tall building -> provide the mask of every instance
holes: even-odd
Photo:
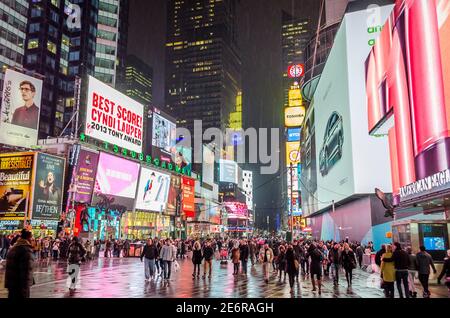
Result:
[[[39,132],[39,138],[50,136],[66,135],[71,133],[70,129],[63,130],[72,118],[75,110],[75,104],[74,93],[76,76],[85,79],[87,75],[96,76],[102,81],[114,86],[119,67],[123,64],[126,48],[126,29],[128,14],[128,0],[77,1],[73,6],[69,1],[59,0],[31,1],[28,13],[28,24],[25,48],[25,55],[24,68],[45,75],[42,98],[42,103]]]
[[[198,119],[203,120],[203,128],[215,127],[223,129],[229,127],[229,114],[235,110],[236,99],[241,86],[240,71],[241,62],[237,51],[236,30],[236,10],[237,0],[199,0],[195,1],[181,0],[168,0],[166,57],[166,101],[169,112],[175,115],[178,120],[177,125],[193,130],[193,120]]]
[[[117,88],[126,95],[142,104],[147,108],[152,102],[153,69],[140,59],[133,55],[128,55],[125,61],[124,71],[121,75],[120,80],[117,84]]]
[[[289,91],[294,81],[294,80],[287,75],[288,67],[294,64],[305,64],[305,48],[310,39],[312,34],[311,31],[312,26],[309,20],[305,18],[295,17],[283,11],[282,14],[282,45],[283,79],[284,101],[284,106],[287,107],[289,102]]]
[[[95,77],[103,82],[108,84],[114,87],[117,80],[118,74],[124,66],[126,56],[128,9],[128,0],[100,0],[99,2],[96,47]]]
[[[22,67],[23,63],[25,39],[26,39],[26,32],[28,17],[28,7],[29,5],[27,0],[2,0],[0,3],[0,79],[0,91],[3,86],[3,81],[4,71],[6,67]]]

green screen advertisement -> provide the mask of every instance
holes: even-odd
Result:
[[[32,209],[32,219],[49,220],[59,220],[62,207],[62,198],[63,194],[65,159],[38,152],[36,162],[36,169],[34,193]]]

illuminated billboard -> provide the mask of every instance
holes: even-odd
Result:
[[[91,76],[89,78],[85,130],[86,135],[102,141],[106,141],[110,143],[137,153],[142,153],[143,135],[143,105],[137,102]]]
[[[298,106],[302,106],[303,104],[303,100],[300,87],[297,82],[295,84],[291,86],[288,92],[288,106],[291,107]]]
[[[236,162],[231,160],[220,159],[220,182],[224,182],[238,184],[238,166]]]
[[[166,208],[169,194],[169,190],[171,183],[171,175],[169,174],[163,173],[156,170],[142,167],[141,169],[137,194],[135,199],[136,203],[135,208],[138,210],[157,212],[163,212]]]
[[[237,202],[223,202],[223,206],[225,207],[227,211],[227,215],[228,219],[247,219],[248,217],[248,209],[246,204],[245,203]]]
[[[304,64],[293,64],[288,67],[288,69],[287,73],[289,78],[298,78],[304,75]]]
[[[294,166],[301,162],[300,153],[301,153],[300,148],[300,142],[298,141],[296,142],[286,142],[286,164],[288,167],[292,164]]]
[[[396,6],[389,19],[385,24],[381,35],[372,50],[366,62],[366,79],[368,122],[368,131],[373,135],[386,135],[389,141],[393,192],[399,195],[402,202],[448,188],[442,180],[446,179],[450,165],[450,157],[447,150],[450,145],[450,1],[446,0],[427,1],[423,0],[412,0],[408,1],[396,1]]]
[[[195,179],[190,178],[182,176],[182,212],[186,218],[193,218],[195,215]]]
[[[176,120],[170,116],[164,113],[160,110],[158,108],[154,107],[152,111],[151,124],[151,136],[152,154],[154,158],[159,158],[163,161],[168,162],[178,159],[176,157],[178,155],[176,147],[175,148],[177,138],[176,133]],[[173,158],[174,154],[176,158]]]
[[[214,182],[214,171],[215,155],[213,151],[206,145],[203,145],[203,151],[202,172],[202,182],[212,186]]]
[[[35,78],[13,70],[7,69],[5,73],[3,88],[1,109],[0,118],[0,143],[15,146],[30,148],[37,145],[39,122],[41,105],[42,87],[42,80]]]
[[[301,137],[301,128],[288,128],[287,131],[287,141],[290,142],[299,142]]]
[[[285,108],[285,126],[288,127],[300,127],[303,123],[306,111],[304,106],[296,106],[294,107],[289,107]]]

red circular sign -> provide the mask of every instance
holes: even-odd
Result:
[[[295,64],[288,67],[288,76],[291,78],[298,78],[304,75],[304,65],[302,64]]]

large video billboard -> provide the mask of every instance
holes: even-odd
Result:
[[[59,220],[62,207],[62,203],[64,182],[65,160],[66,159],[42,153],[37,153],[36,160],[36,164],[34,190],[31,218],[41,220]]]
[[[87,150],[88,149],[82,149],[80,145],[74,145],[70,164],[72,167],[72,171],[71,182],[69,186],[69,190],[73,195],[73,201],[81,203],[91,203],[92,195],[94,189],[96,173],[99,157],[99,153]]]
[[[151,141],[152,149],[151,151],[154,158],[158,158],[162,161],[164,161],[168,163],[177,159],[182,159],[180,158],[176,158],[177,153],[176,150],[176,142],[177,138],[176,133],[176,120],[168,115],[160,111],[157,107],[152,108],[151,123]]]
[[[182,176],[182,212],[185,216],[187,218],[191,218],[195,217],[195,179],[190,178]]]
[[[138,191],[136,197],[136,204],[135,209],[140,210],[158,212],[162,212],[166,209],[168,198],[171,179],[170,174],[163,173],[156,170],[146,168],[142,167],[140,175]]]
[[[136,195],[136,190],[139,171],[139,164],[135,162],[127,160],[102,152],[99,158],[95,183],[93,200],[92,201],[94,205],[100,202],[104,201],[104,199],[113,200],[112,205],[120,205],[125,207],[129,210],[132,210]]]
[[[91,76],[89,76],[85,131],[86,135],[102,141],[106,141],[110,143],[137,153],[142,153],[143,137],[143,105],[137,102]]]
[[[238,184],[238,166],[236,162],[231,160],[220,159],[220,182],[224,182]]]
[[[380,39],[375,45],[366,63],[366,78],[368,113],[368,128],[372,135],[388,135],[390,150],[393,192],[400,195],[400,201],[407,201],[448,187],[445,183],[439,181],[449,173],[450,157],[447,150],[450,145],[450,0],[429,1],[425,0],[411,0],[409,1],[397,1],[395,9],[384,26]]]
[[[35,153],[11,153],[9,154],[0,154],[0,220],[24,220],[27,213],[27,207],[31,204],[32,184],[34,159]]]
[[[212,188],[214,181],[214,169],[215,155],[213,151],[207,146],[203,144],[203,148],[202,175],[202,182],[207,184],[211,186]]]
[[[388,1],[363,0],[349,3],[346,14],[336,35],[333,47],[328,58],[313,98],[313,103],[315,118],[315,137],[316,145],[315,154],[317,162],[317,193],[318,201],[317,210],[330,206],[332,201],[338,202],[355,194],[362,194],[373,193],[375,187],[382,187],[385,191],[390,192],[390,167],[387,141],[362,132],[367,126],[367,109],[362,106],[366,104],[365,89],[365,61],[371,49],[372,40],[379,35],[380,26],[385,22],[394,6]],[[371,33],[367,30],[377,30]]]
[[[42,80],[35,78],[13,70],[7,69],[5,75],[3,88],[0,121],[0,143],[27,148],[31,148],[37,144],[41,104],[42,88]]]

